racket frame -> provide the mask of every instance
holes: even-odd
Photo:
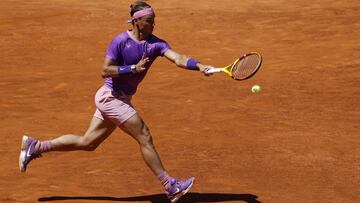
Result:
[[[207,73],[214,73],[223,72],[230,76],[231,77],[236,80],[244,80],[249,78],[253,76],[259,69],[261,65],[263,60],[261,54],[260,54],[257,52],[250,52],[246,54],[245,54],[236,60],[231,64],[228,65],[228,66],[220,68],[214,68],[207,71]],[[254,55],[254,54],[259,56],[260,57],[260,61],[256,69],[253,73],[246,77],[241,79],[237,79],[233,77],[232,71],[234,67],[235,67],[238,62],[244,58],[249,55]]]

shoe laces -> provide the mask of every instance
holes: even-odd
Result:
[[[168,188],[166,189],[166,193],[169,194],[171,194],[175,192],[176,191],[176,187],[177,188],[181,189],[181,187],[178,181],[179,180],[173,179],[171,180],[170,180]]]
[[[27,162],[28,163],[31,161],[41,157],[43,156],[39,153],[33,153],[30,157]]]

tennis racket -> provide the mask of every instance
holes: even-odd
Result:
[[[248,79],[254,75],[259,69],[262,63],[262,57],[259,53],[255,52],[251,52],[242,56],[231,64],[225,67],[221,68],[216,68],[210,69],[206,72],[209,73],[215,73],[222,72],[227,74],[231,77],[236,80],[243,80]]]

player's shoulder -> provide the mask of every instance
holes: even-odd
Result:
[[[129,39],[129,36],[126,31],[121,33],[120,33],[115,36],[114,36],[112,41],[116,42],[120,42],[126,40],[128,37]]]
[[[166,41],[160,38],[155,35],[151,34],[149,38],[149,41],[152,43],[168,43]]]

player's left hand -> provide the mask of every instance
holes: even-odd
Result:
[[[214,68],[214,67],[209,65],[197,64],[198,67],[201,73],[202,72],[205,76],[209,76],[213,74],[214,73],[208,73],[207,71]]]

